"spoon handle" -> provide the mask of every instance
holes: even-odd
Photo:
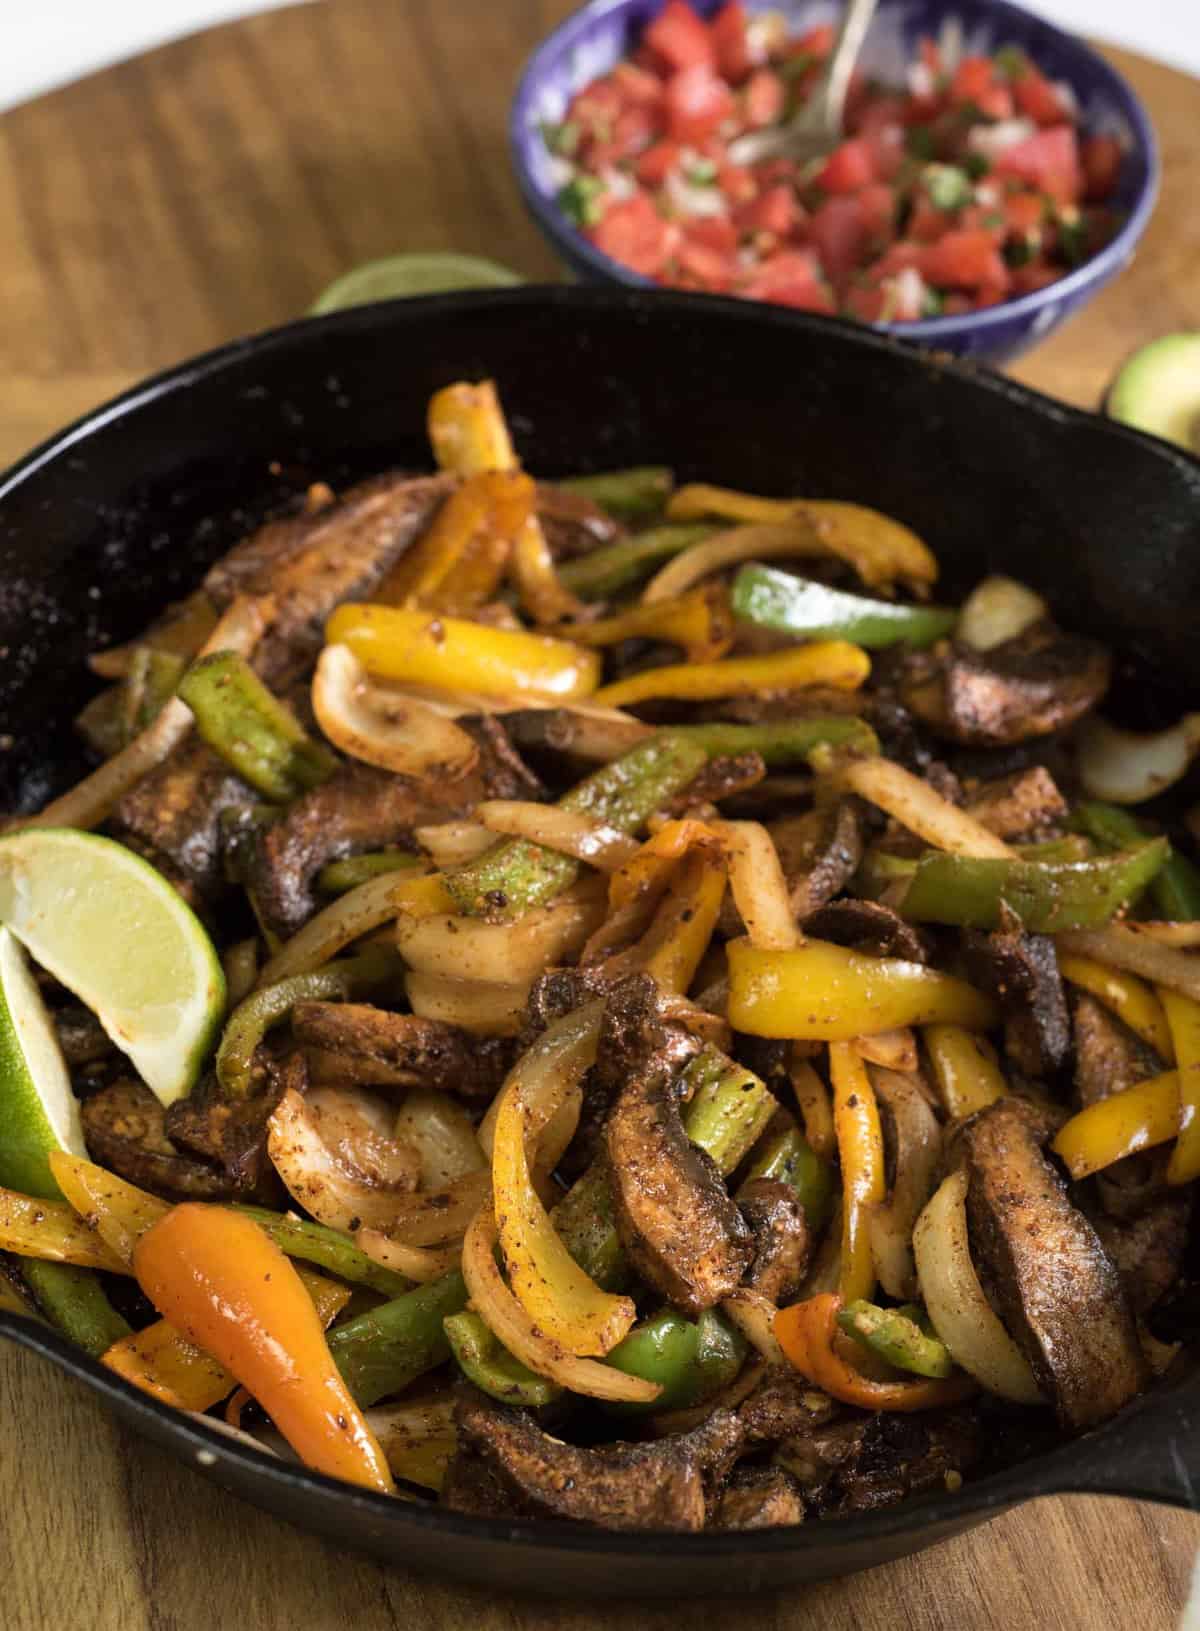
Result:
[[[865,37],[878,5],[878,0],[849,0],[822,82],[816,91],[816,98],[822,105],[822,121],[829,136],[834,139],[841,134],[845,101],[852,73]]]

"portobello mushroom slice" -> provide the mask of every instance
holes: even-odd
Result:
[[[1125,1221],[1108,1216],[1095,1219],[1096,1231],[1120,1274],[1131,1306],[1137,1316],[1143,1316],[1156,1305],[1180,1278],[1187,1250],[1193,1199],[1192,1192],[1188,1189],[1165,1194],[1153,1201],[1138,1217]]]
[[[618,1233],[629,1258],[640,1277],[679,1310],[693,1317],[716,1304],[738,1286],[754,1259],[753,1236],[711,1159],[688,1140],[680,1117],[677,1055],[665,1044],[642,1061],[627,1080],[613,1106],[604,1130]]]
[[[321,649],[325,621],[335,607],[347,601],[363,601],[426,528],[444,499],[455,488],[457,478],[447,475],[413,477],[394,472],[373,478],[350,489],[340,500],[313,513],[266,525],[238,545],[209,571],[203,586],[220,610],[240,594],[270,595],[274,602],[274,618],[255,656],[255,667],[265,681],[276,688],[303,672]]]
[[[981,1271],[1009,1331],[1020,1346],[1063,1425],[1078,1430],[1107,1419],[1131,1399],[1147,1382],[1147,1371],[1127,1297],[1118,1272],[1091,1223],[1069,1198],[1065,1183],[1040,1149],[1050,1130],[1050,1119],[1028,1101],[1006,1096],[973,1117],[961,1128],[957,1143],[969,1175],[968,1212],[972,1244]]]
[[[893,909],[880,902],[848,897],[825,904],[805,919],[805,933],[872,956],[894,958],[924,964],[930,961],[929,939],[920,929],[908,923]]]
[[[798,1293],[807,1271],[812,1249],[812,1240],[803,1207],[791,1186],[779,1180],[758,1177],[744,1184],[737,1195],[737,1203],[752,1232],[755,1248],[753,1263],[742,1283],[777,1304],[787,1303]]]
[[[550,550],[556,561],[568,560],[623,538],[627,530],[623,524],[590,499],[548,482],[538,482],[536,493],[537,513]]]
[[[770,1466],[736,1468],[715,1509],[709,1527],[720,1530],[747,1530],[799,1524],[805,1517],[805,1502],[798,1483],[784,1468]]]
[[[190,736],[119,801],[112,819],[116,835],[148,858],[175,883],[181,882],[195,905],[215,902],[227,887],[222,868],[221,811],[251,805],[258,796],[195,736]]]
[[[1065,818],[1068,808],[1051,775],[1043,766],[1036,765],[984,783],[970,796],[966,806],[969,814],[1002,839],[1028,838],[1054,826]]]
[[[359,1086],[409,1088],[418,1087],[451,1092],[469,1100],[490,1101],[502,1083],[514,1056],[509,1039],[478,1037],[450,1023],[384,1010],[369,1004],[309,1001],[296,1004],[291,1015],[294,1039],[308,1050],[310,1069],[316,1080]]]
[[[1058,1071],[1070,1056],[1071,1032],[1067,1004],[1053,939],[1049,936],[1004,930],[987,933],[967,929],[962,937],[967,978],[996,997],[1005,1019],[1005,1051],[1016,1070],[1028,1078],[1039,1079]]]
[[[707,1499],[721,1487],[742,1445],[741,1428],[732,1412],[719,1410],[690,1433],[643,1443],[615,1442],[595,1448],[575,1447],[544,1432],[528,1413],[486,1399],[474,1390],[462,1390],[456,1405],[457,1447],[449,1465],[442,1493],[443,1503],[458,1511],[487,1515],[552,1518],[619,1530],[655,1529],[698,1530],[704,1526]]]
[[[288,1087],[303,1092],[307,1086],[307,1069],[303,1056],[297,1052],[280,1059],[266,1057],[264,1086],[250,1098],[227,1099],[212,1072],[205,1074],[187,1097],[174,1102],[165,1112],[164,1131],[175,1144],[216,1164],[232,1192],[239,1198],[273,1204],[281,1199],[284,1190],[267,1153],[268,1120]]]
[[[171,1200],[225,1200],[231,1198],[238,1186],[216,1163],[182,1151],[164,1130],[164,1109],[148,1086],[135,1078],[123,1077],[84,1100],[80,1106],[85,1140],[91,1158],[129,1182]]]
[[[863,851],[862,805],[848,798],[837,800],[825,814],[775,824],[771,829],[788,883],[791,906],[798,920],[803,922],[842,891],[861,863]]]
[[[1074,1088],[1082,1107],[1122,1091],[1163,1072],[1167,1067],[1156,1052],[1088,992],[1076,991],[1071,1000],[1075,1054]],[[1165,1190],[1166,1155],[1159,1149],[1125,1157],[1096,1175],[1095,1186],[1105,1212],[1118,1219],[1134,1219]]]
[[[813,1385],[801,1373],[789,1370],[768,1369],[758,1385],[739,1407],[738,1414],[749,1450],[795,1437],[802,1438],[843,1413],[843,1407]]]
[[[806,1498],[821,1517],[834,1517],[889,1507],[913,1495],[946,1486],[947,1475],[967,1472],[980,1457],[982,1435],[978,1421],[971,1410],[957,1409],[913,1414],[856,1412],[781,1443],[774,1459],[791,1473]]]
[[[1046,620],[984,653],[956,644],[945,657],[915,661],[911,680],[902,689],[903,702],[939,736],[969,748],[1008,746],[1058,731],[1074,723],[1103,697],[1111,678],[1111,654],[1097,642],[1065,633]]]

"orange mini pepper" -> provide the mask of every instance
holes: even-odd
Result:
[[[174,1208],[137,1241],[133,1266],[141,1288],[167,1320],[232,1374],[258,1400],[300,1458],[318,1471],[381,1492],[393,1492],[394,1484],[382,1450],[342,1378],[328,1348],[321,1319],[298,1273],[279,1248],[252,1219],[228,1209],[189,1202]]]
[[[876,1284],[869,1225],[871,1213],[885,1199],[886,1187],[883,1141],[877,1102],[863,1061],[853,1042],[833,1042],[829,1047],[830,1073],[833,1089],[833,1110],[843,1189],[842,1249],[839,1288],[846,1303],[870,1297]]]
[[[914,1412],[958,1403],[976,1391],[976,1384],[967,1376],[921,1381],[875,1381],[857,1372],[835,1348],[842,1297],[825,1292],[779,1311],[773,1323],[774,1333],[790,1363],[817,1386],[839,1401],[869,1410]]]

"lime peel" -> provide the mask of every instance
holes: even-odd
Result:
[[[60,1193],[47,1161],[50,1151],[60,1148],[81,1157],[87,1154],[79,1110],[52,1022],[19,942],[8,929],[0,926],[0,1126],[0,1185],[36,1196],[50,1199]]]
[[[478,256],[448,252],[400,254],[363,263],[337,279],[325,289],[310,309],[310,315],[322,315],[356,306],[405,297],[467,289],[510,287],[524,282],[518,274],[495,262]]]

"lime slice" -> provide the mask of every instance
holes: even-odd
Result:
[[[0,1128],[0,1185],[34,1196],[55,1197],[59,1191],[48,1164],[48,1153],[60,1148],[77,1155],[87,1156],[77,1103],[51,1021],[20,944],[8,929],[0,926]]]
[[[34,829],[0,838],[0,918],[37,961],[96,1013],[104,1029],[165,1106],[189,1091],[223,1015],[226,981],[209,936],[176,890],[147,863],[114,840],[68,829]]]
[[[327,287],[310,309],[310,315],[318,315],[357,306],[403,297],[467,289],[517,286],[524,281],[518,274],[492,261],[476,256],[446,252],[402,254],[365,263],[348,272]]]

